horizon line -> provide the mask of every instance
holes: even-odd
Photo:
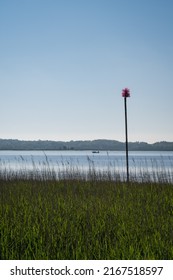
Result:
[[[97,139],[86,139],[80,140],[82,139],[74,140],[75,139],[67,140],[61,140],[45,139],[25,139],[9,138],[0,138],[0,142],[1,140],[6,141],[12,140],[10,141],[16,141],[33,142],[40,142],[38,141],[42,142],[46,141],[53,142],[67,142],[65,143],[72,142],[83,142],[87,141],[91,142],[96,141],[114,141],[122,143],[125,143],[125,141],[122,141],[114,139],[99,138]],[[172,141],[162,140],[161,140],[154,142],[141,141],[135,140],[137,141],[128,141],[128,143],[145,143],[150,145],[150,144],[152,145],[153,144],[165,142],[169,143],[173,143],[173,139]]]

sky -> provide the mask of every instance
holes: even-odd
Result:
[[[173,79],[173,0],[167,0],[13,0],[0,0],[0,139],[36,140],[51,140],[60,141],[106,139],[125,141],[124,116],[124,101],[121,94],[123,88],[128,87],[132,96],[127,100],[128,118],[128,135],[129,141],[141,141],[152,143],[159,141],[173,141],[173,91],[172,87]]]

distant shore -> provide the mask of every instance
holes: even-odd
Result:
[[[41,140],[35,140],[31,141],[14,139],[0,139],[0,150],[79,150],[77,151],[86,150],[109,151],[121,151],[125,149],[125,143],[120,141],[103,139],[93,140],[86,140],[80,141],[82,140],[72,141],[63,141]],[[145,142],[141,142],[135,141],[137,142],[129,142],[129,151],[173,151],[173,142],[162,141],[151,144]]]

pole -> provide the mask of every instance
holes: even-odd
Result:
[[[127,183],[129,183],[129,167],[128,152],[128,135],[127,120],[127,110],[126,97],[124,97],[124,101],[125,117],[125,126],[126,142],[126,162],[127,178]]]

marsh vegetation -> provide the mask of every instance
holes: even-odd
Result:
[[[45,168],[40,172],[33,168],[29,173],[21,173],[8,170],[3,170],[0,175],[0,259],[9,260],[17,259],[21,260],[28,259],[71,259],[75,260],[114,259],[173,259],[173,184],[158,174],[157,181],[150,180],[148,176],[139,182],[132,179],[128,186],[116,173],[116,179],[109,174],[97,171],[91,166],[86,176],[77,169],[70,169],[60,173],[58,179],[54,170],[45,164]]]

